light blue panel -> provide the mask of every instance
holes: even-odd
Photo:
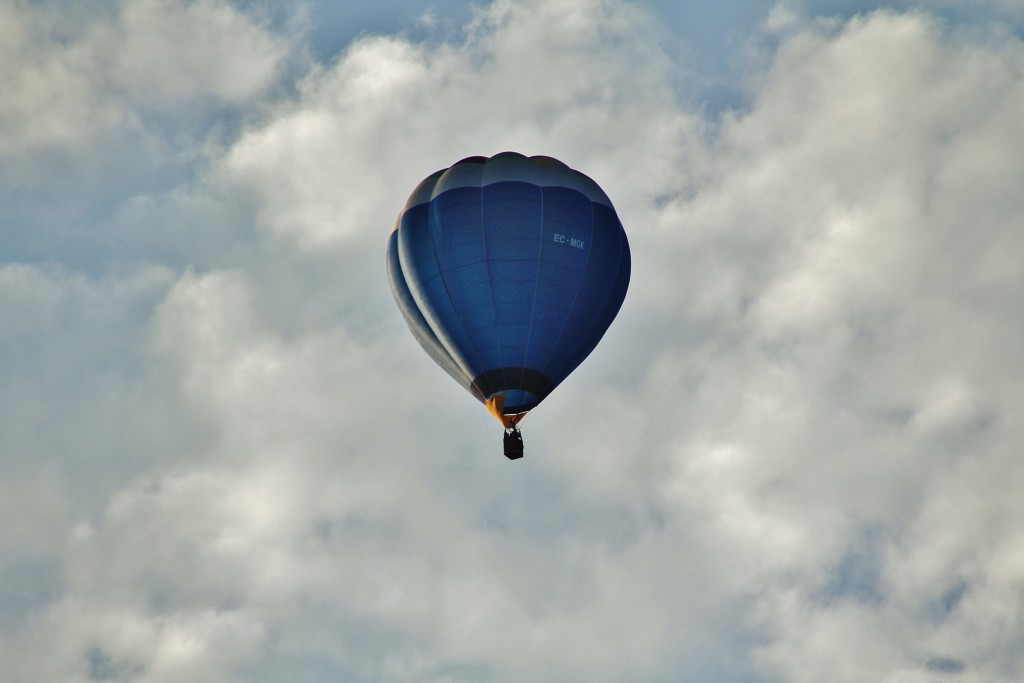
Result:
[[[407,285],[398,256],[397,231],[393,231],[389,240],[387,256],[388,275],[394,297],[410,330],[420,345],[441,368],[466,389],[470,386],[471,380],[462,370],[443,346],[418,308]]]
[[[429,215],[429,204],[416,205],[402,216],[397,233],[399,261],[408,288],[420,312],[435,335],[453,359],[467,376],[474,377],[478,371],[472,347],[466,343],[466,335],[455,309],[445,289],[430,234]]]

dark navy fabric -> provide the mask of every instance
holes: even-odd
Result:
[[[438,364],[481,400],[504,390],[506,415],[533,408],[590,354],[614,318],[625,297],[631,271],[627,238],[610,202],[593,181],[553,159],[506,153],[490,158],[472,157],[426,179],[413,193],[388,244],[388,272],[395,298],[417,340]]]

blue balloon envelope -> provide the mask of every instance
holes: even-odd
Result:
[[[435,362],[484,404],[509,429],[548,396],[594,349],[623,304],[630,276],[630,254],[627,238],[610,200],[593,180],[550,157],[505,152],[489,158],[472,156],[427,177],[411,194],[390,235],[387,258],[388,272],[393,294],[413,335]]]

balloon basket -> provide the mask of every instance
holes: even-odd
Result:
[[[508,459],[513,460],[522,458],[524,454],[524,446],[521,431],[515,426],[505,430],[504,439],[504,454]]]

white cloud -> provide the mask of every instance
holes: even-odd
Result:
[[[4,260],[39,262],[54,260],[97,277],[114,263],[129,269],[139,260],[179,266],[209,258],[211,247],[222,249],[225,229],[218,211],[205,213],[171,200],[146,213],[131,208],[156,205],[165,194],[183,194],[205,160],[236,133],[243,120],[275,90],[299,56],[290,35],[274,34],[263,22],[225,2],[127,1],[123,2],[41,3],[7,3],[0,10],[0,78],[5,84],[0,110],[0,191],[3,201],[0,231]]]
[[[1013,656],[977,661],[959,643],[986,617],[1007,624],[1001,609],[961,621],[961,614],[1019,601],[1022,576],[1011,569],[996,598],[986,589],[995,561],[1017,542],[1006,512],[1020,468],[1008,465],[1004,451],[1021,436],[1013,419],[1021,400],[1007,385],[1022,374],[1018,355],[1005,341],[1020,334],[1015,295],[1021,273],[998,265],[1001,253],[1016,250],[1022,206],[1008,185],[1020,183],[1024,167],[1012,150],[1021,135],[1003,124],[1024,91],[1019,75],[1020,43],[996,36],[990,45],[946,29],[922,15],[877,13],[836,26],[809,24],[784,41],[750,110],[724,122],[717,182],[671,216],[680,223],[712,224],[720,230],[698,254],[711,254],[712,263],[692,266],[710,278],[738,283],[721,290],[720,312],[735,311],[734,339],[711,339],[722,346],[698,378],[693,405],[704,424],[681,450],[675,484],[703,515],[710,515],[713,538],[766,598],[763,627],[773,634],[757,657],[785,680],[925,680],[929,657],[946,654],[979,680],[1009,680],[1020,665]],[[849,587],[848,564],[859,553],[873,571]],[[1009,654],[1017,638],[987,630],[988,646]],[[1003,473],[981,493],[968,473],[974,470]],[[690,243],[665,258],[687,268]],[[990,593],[983,608],[955,591]],[[858,538],[866,532],[880,548],[858,548]],[[912,566],[931,570],[930,578],[905,573]],[[965,579],[963,561],[981,565]],[[723,277],[716,268],[746,271]],[[934,519],[917,535],[921,517]]]
[[[91,16],[84,10],[61,16],[67,8],[13,4],[2,8],[3,53],[0,74],[5,84],[5,96],[0,104],[0,156],[19,161],[23,174],[32,156],[42,153],[73,152],[96,138],[137,133],[147,118],[179,117],[183,114],[200,115],[212,105],[245,103],[264,92],[274,81],[287,54],[285,44],[245,14],[225,3],[203,0],[189,4],[159,0],[120,2]]]
[[[404,197],[428,173],[472,154],[490,154],[510,149],[552,154],[584,167],[598,179],[613,178],[647,195],[664,192],[670,164],[683,150],[667,151],[687,143],[687,129],[697,125],[696,118],[673,110],[674,95],[666,84],[669,65],[650,44],[655,32],[644,16],[627,7],[584,0],[551,4],[499,2],[479,14],[463,45],[412,44],[400,37],[374,36],[355,41],[332,68],[313,72],[302,86],[302,98],[244,137],[229,153],[222,172],[229,181],[249,191],[260,208],[261,224],[310,248],[367,239],[388,232]],[[623,176],[614,169],[636,158],[645,160],[643,178]]]
[[[18,97],[0,108],[10,163],[39,170],[27,156],[44,145],[66,146],[158,113],[173,130],[211,98],[247,115],[236,134],[219,137],[183,164],[188,176],[116,200],[94,227],[111,238],[108,270],[83,274],[67,264],[9,263],[0,268],[1,453],[0,656],[16,680],[559,680],[1010,681],[1019,678],[1022,589],[1020,428],[1021,248],[1021,43],[999,31],[960,31],[920,13],[881,12],[825,22],[779,7],[765,26],[778,43],[752,85],[749,106],[711,121],[671,87],[675,68],[658,48],[658,28],[631,2],[577,0],[561,3],[501,1],[482,9],[459,41],[417,43],[400,36],[363,37],[330,64],[310,69],[291,95],[270,94],[290,44],[241,10],[223,3],[124,3],[63,41],[46,37],[46,13],[6,8],[7,55],[44,79],[17,81]],[[396,213],[419,178],[462,157],[505,150],[554,154],[596,178],[618,205],[633,246],[635,277],[622,314],[594,355],[525,424],[528,458],[516,464],[501,459],[497,423],[420,354],[389,299],[383,271],[384,241]],[[136,158],[157,166],[174,144]],[[173,50],[186,34],[200,47],[186,55]],[[29,121],[54,100],[51,123]]]

